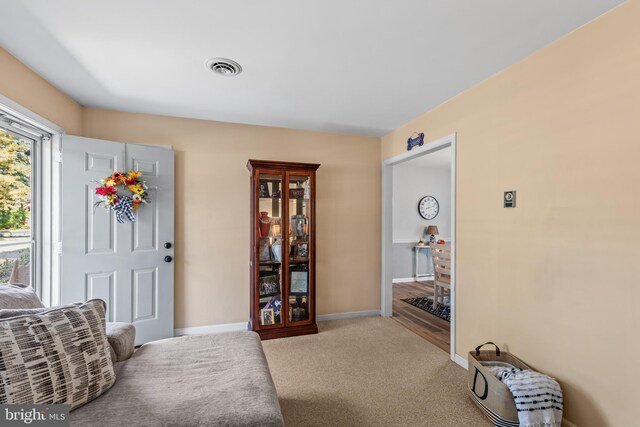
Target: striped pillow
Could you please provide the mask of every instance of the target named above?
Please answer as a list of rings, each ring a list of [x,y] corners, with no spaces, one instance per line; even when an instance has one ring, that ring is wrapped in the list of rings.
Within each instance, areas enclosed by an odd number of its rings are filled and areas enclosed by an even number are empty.
[[[85,303],[59,307],[37,314],[26,315],[0,320],[0,404],[68,404],[72,410],[96,398],[109,389],[116,381],[105,332],[105,303],[101,300],[92,300]]]

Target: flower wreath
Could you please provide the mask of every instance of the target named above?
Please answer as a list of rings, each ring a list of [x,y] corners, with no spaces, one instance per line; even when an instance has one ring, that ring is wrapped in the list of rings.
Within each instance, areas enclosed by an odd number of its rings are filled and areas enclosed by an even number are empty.
[[[99,201],[95,203],[94,208],[104,204],[105,208],[114,210],[116,218],[119,223],[124,223],[124,215],[132,222],[135,223],[135,218],[134,213],[142,203],[149,204],[146,182],[139,180],[143,173],[136,171],[131,171],[125,174],[121,172],[115,172],[110,176],[99,181],[102,186],[96,187],[96,193],[99,197]],[[123,187],[122,191],[129,191],[130,195],[120,193],[117,187]]]

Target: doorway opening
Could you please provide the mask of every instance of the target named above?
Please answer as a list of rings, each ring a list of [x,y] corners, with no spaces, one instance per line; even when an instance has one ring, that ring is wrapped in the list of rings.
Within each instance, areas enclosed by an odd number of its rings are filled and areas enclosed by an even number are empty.
[[[450,353],[451,359],[457,362],[455,347],[455,212],[456,190],[456,135],[452,134],[386,160],[382,163],[382,240],[381,309],[382,316],[392,316],[401,323],[437,346]],[[434,254],[436,260],[434,269]]]
[[[392,241],[393,263],[392,267],[393,281],[393,291],[392,316],[400,323],[448,353],[450,349],[450,307],[449,284],[441,273],[438,278],[438,288],[436,288],[434,262],[436,253],[436,243],[445,244],[451,242],[451,147],[447,146],[427,154],[410,159],[393,167]],[[441,291],[442,296],[436,297],[436,290]]]

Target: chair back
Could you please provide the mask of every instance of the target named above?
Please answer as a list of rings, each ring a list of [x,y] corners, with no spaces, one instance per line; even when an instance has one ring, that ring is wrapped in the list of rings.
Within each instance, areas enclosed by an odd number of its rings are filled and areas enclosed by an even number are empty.
[[[10,284],[19,286],[24,287],[30,286],[30,265],[20,265],[19,260],[16,260],[9,279]]]
[[[450,289],[451,279],[451,243],[440,244],[432,243],[430,246],[432,250],[432,256],[434,267],[434,279],[435,285]]]

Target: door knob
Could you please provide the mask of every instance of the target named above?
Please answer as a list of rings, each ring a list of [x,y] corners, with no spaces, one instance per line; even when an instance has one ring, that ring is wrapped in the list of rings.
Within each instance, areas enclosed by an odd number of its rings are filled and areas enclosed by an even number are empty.
[[[172,246],[173,245],[169,242],[167,242],[164,244],[164,248],[166,249],[170,249]]]
[[[165,256],[164,259],[164,261],[168,263],[172,262],[172,260],[173,260],[171,256]]]

